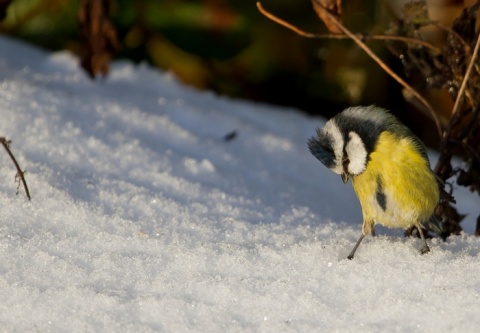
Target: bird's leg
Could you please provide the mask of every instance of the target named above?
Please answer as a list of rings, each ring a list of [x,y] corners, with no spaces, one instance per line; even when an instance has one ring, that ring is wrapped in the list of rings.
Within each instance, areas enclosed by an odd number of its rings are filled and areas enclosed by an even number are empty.
[[[347,258],[350,260],[354,258],[354,255],[361,242],[365,236],[366,235],[362,233],[362,234],[358,240],[356,244],[350,253]]]
[[[424,244],[424,245],[420,251],[422,255],[423,254],[430,252],[430,249],[427,243],[422,230],[421,226],[418,224],[416,224],[416,226],[420,234],[422,240]]]
[[[375,225],[374,221],[370,220],[364,220],[363,224],[362,225],[362,234],[358,240],[354,247],[350,253],[347,258],[351,260],[352,259],[354,258],[354,255],[357,249],[362,241],[364,237],[370,233],[371,233],[373,237],[375,234],[374,225]]]

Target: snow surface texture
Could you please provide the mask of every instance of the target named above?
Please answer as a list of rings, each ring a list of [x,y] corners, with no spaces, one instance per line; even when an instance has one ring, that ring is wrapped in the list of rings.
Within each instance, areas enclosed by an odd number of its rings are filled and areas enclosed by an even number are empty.
[[[293,332],[474,332],[480,327],[480,241],[467,233],[444,241],[431,240],[432,253],[419,256],[420,240],[403,238],[403,230],[381,231],[379,237],[365,239],[353,261],[345,259],[360,234],[361,213],[353,190],[311,156],[305,142],[324,121],[308,118],[296,112],[219,97],[181,86],[175,79],[145,66],[116,63],[107,79],[91,82],[77,66],[77,59],[66,53],[50,54],[2,37],[0,41],[0,135],[12,140],[12,149],[27,176],[33,200],[29,202],[21,192],[16,196],[15,171],[6,153],[0,153],[0,232],[0,331],[11,332],[187,332],[224,332],[228,331]],[[456,199],[476,214],[477,200],[466,194]],[[229,141],[224,138],[235,130],[237,135]]]

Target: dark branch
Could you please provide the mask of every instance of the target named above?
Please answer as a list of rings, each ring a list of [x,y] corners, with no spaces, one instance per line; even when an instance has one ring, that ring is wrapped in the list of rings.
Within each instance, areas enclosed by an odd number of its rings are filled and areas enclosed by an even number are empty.
[[[22,171],[18,163],[15,158],[10,149],[10,145],[11,141],[8,140],[4,137],[0,137],[0,142],[4,147],[8,154],[10,158],[13,162],[17,170],[17,174],[16,175],[24,187],[26,195],[27,196],[30,201],[32,199],[31,198],[27,184],[24,175],[24,171]]]

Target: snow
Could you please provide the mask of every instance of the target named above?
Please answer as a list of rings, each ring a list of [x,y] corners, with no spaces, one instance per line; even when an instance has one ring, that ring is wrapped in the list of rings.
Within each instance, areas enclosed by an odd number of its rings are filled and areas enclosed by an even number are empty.
[[[366,237],[353,261],[345,259],[360,234],[361,212],[353,190],[311,156],[305,142],[325,120],[305,116],[292,110],[228,99],[182,86],[172,75],[126,62],[116,62],[107,78],[92,83],[78,67],[76,58],[68,53],[51,54],[3,37],[0,38],[0,135],[12,140],[11,148],[26,174],[33,200],[16,193],[15,170],[6,153],[0,153],[0,285],[0,330],[6,332],[226,332],[251,331],[264,332],[476,332],[480,324],[480,241],[471,234],[478,211],[478,198],[465,191],[456,192],[461,208],[471,214],[464,226],[467,232],[443,242],[437,239],[431,240],[432,253],[420,256],[421,240],[403,237],[403,231],[380,229],[378,238]]]

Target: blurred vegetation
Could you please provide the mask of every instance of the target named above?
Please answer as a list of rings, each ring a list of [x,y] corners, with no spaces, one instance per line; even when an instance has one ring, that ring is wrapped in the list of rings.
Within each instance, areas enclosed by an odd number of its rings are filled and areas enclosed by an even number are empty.
[[[109,17],[118,37],[119,47],[113,54],[113,58],[126,58],[136,62],[147,62],[164,70],[173,72],[184,83],[232,97],[294,107],[310,114],[319,114],[329,117],[352,104],[376,104],[391,110],[430,146],[438,146],[439,138],[430,119],[404,100],[401,87],[350,40],[310,39],[299,36],[261,15],[256,6],[256,0],[97,0],[109,3]],[[1,4],[10,2],[5,17],[0,23],[0,31],[51,50],[69,50],[80,55],[82,51],[82,33],[79,29],[79,8],[83,0],[0,0]],[[350,0],[341,3],[343,24],[355,33],[384,34],[401,15],[402,7],[408,1],[392,0],[373,1]],[[265,0],[261,3],[269,11],[308,32],[324,33],[329,31],[315,13],[310,0]],[[399,74],[404,70],[400,60],[387,49],[388,43],[384,41],[367,41],[368,46]],[[453,104],[445,92],[422,91],[436,110],[447,118]],[[466,4],[446,0],[441,4],[451,16],[448,26]]]
[[[372,103],[399,110],[405,107],[398,87],[360,50],[350,41],[305,39],[270,21],[260,14],[255,6],[256,0],[111,0],[110,5],[110,18],[116,28],[121,47],[113,56],[119,58],[128,58],[136,62],[146,61],[164,70],[172,71],[184,82],[202,89],[208,89],[230,96],[296,107],[306,112],[331,116],[348,105]],[[6,17],[0,25],[1,32],[53,50],[67,49],[79,54],[81,50],[78,22],[79,0],[14,0],[9,6]],[[327,32],[326,28],[313,11],[310,1],[286,0],[266,0],[261,3],[271,11],[308,31]],[[382,2],[353,0],[343,4],[344,23],[354,31],[369,32],[382,29]],[[375,42],[370,46],[383,57],[391,57],[381,42]]]

